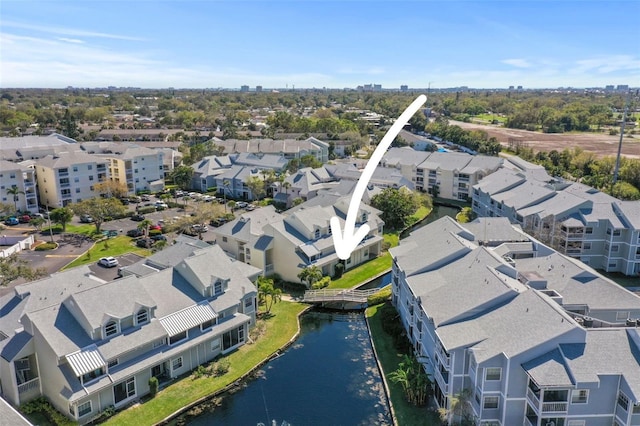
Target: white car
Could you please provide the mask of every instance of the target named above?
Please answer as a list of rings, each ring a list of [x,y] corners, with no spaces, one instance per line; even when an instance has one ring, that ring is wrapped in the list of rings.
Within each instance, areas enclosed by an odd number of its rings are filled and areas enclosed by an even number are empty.
[[[107,267],[109,268],[114,267],[118,265],[118,260],[113,257],[103,257],[99,259],[98,264],[101,266]]]

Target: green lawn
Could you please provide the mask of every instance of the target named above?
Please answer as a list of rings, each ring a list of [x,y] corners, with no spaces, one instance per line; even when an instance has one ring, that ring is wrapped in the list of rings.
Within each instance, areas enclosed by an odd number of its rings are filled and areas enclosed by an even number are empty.
[[[396,420],[398,425],[437,425],[441,424],[437,415],[423,407],[417,407],[409,403],[406,399],[401,385],[395,383],[389,380],[389,374],[396,370],[404,354],[398,353],[394,346],[392,338],[382,329],[381,316],[378,311],[384,305],[379,305],[367,308],[366,313],[370,327],[370,331],[375,347],[375,351],[383,370],[382,373],[386,379],[389,388],[390,398]]]
[[[96,243],[86,252],[64,267],[63,270],[79,266],[96,262],[100,257],[117,256],[132,252],[143,256],[147,256],[151,253],[149,250],[136,247],[131,238],[126,236],[117,236],[119,237],[110,238]]]
[[[350,288],[363,283],[380,274],[391,269],[392,261],[391,254],[387,251],[380,256],[356,267],[344,273],[342,277],[331,281],[328,288]],[[399,241],[399,234],[396,230],[382,234],[385,243],[389,244],[389,247],[394,247],[398,245]],[[412,216],[411,223],[415,223],[426,218],[432,209],[424,206],[419,208],[417,212]]]
[[[350,288],[363,283],[369,280],[373,277],[386,271],[391,269],[392,259],[389,252],[385,252],[384,254],[357,267],[344,273],[342,277],[331,281],[328,288]]]
[[[185,377],[172,384],[159,392],[155,398],[121,412],[108,420],[105,424],[114,425],[128,425],[135,426],[155,424],[181,408],[199,399],[212,394],[220,390],[239,379],[277,351],[294,337],[299,329],[297,317],[308,305],[283,301],[275,304],[271,309],[272,316],[265,321],[266,327],[263,335],[258,338],[253,344],[247,344],[225,357],[230,363],[230,369],[228,373],[220,377],[205,377],[194,379],[190,376]]]
[[[64,233],[72,233],[90,236],[95,233],[95,224],[88,224],[74,225],[69,223],[67,224]],[[63,232],[62,225],[53,225],[51,228],[54,234],[59,234]],[[49,235],[49,228],[50,227],[46,226],[42,228],[43,235]]]

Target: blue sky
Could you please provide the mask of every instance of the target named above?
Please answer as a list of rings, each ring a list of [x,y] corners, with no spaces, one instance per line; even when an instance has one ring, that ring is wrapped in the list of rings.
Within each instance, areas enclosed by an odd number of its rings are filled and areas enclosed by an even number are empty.
[[[464,86],[486,88],[520,85],[527,87],[586,87],[623,84],[640,87],[640,0],[616,1],[392,1],[257,1],[203,0],[195,1],[77,0],[57,1],[3,0],[0,4],[0,87],[81,87],[130,86],[149,88],[237,88],[244,84],[268,88],[303,87],[353,88],[362,84],[377,83],[386,88],[398,88],[403,83],[415,88]]]

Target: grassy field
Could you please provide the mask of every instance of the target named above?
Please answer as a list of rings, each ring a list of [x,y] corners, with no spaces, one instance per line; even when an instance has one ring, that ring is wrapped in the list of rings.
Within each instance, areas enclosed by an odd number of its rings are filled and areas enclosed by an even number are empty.
[[[500,124],[504,124],[506,122],[507,118],[505,117],[493,114],[480,114],[472,117],[474,118],[472,119],[478,120],[482,122],[492,123],[494,119],[500,123]]]
[[[224,357],[230,362],[230,371],[221,377],[205,377],[194,379],[190,376],[186,376],[159,392],[156,397],[136,406],[130,408],[117,414],[105,423],[109,425],[125,425],[138,426],[155,424],[180,409],[199,399],[217,392],[240,378],[273,354],[293,338],[298,331],[298,325],[297,316],[305,309],[306,305],[284,301],[274,304],[271,311],[272,316],[264,321],[265,327],[264,334],[253,343],[244,345],[238,350]]]
[[[383,370],[383,374],[386,379],[389,389],[391,403],[395,414],[398,425],[441,425],[438,415],[424,407],[417,407],[409,403],[406,399],[401,385],[392,382],[389,378],[389,374],[397,369],[399,363],[402,359],[403,354],[397,352],[393,344],[393,340],[382,328],[381,316],[378,311],[384,305],[378,305],[366,309],[366,312],[372,337],[374,343],[377,356]]]
[[[62,270],[96,262],[100,257],[117,256],[132,252],[147,257],[151,252],[147,249],[143,249],[136,247],[131,238],[126,236],[120,236],[112,238],[95,243],[92,247],[69,264],[62,269]]]

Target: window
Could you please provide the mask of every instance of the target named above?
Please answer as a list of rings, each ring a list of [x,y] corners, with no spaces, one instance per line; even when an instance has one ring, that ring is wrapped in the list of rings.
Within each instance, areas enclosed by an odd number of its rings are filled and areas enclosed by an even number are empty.
[[[214,285],[214,295],[216,295],[216,296],[222,293],[223,291],[223,285],[221,281],[216,281]]]
[[[84,403],[79,405],[78,406],[78,417],[82,417],[92,412],[91,400]]]
[[[114,367],[119,364],[119,360],[116,358],[115,358],[108,361],[108,366],[109,368]]]
[[[182,367],[183,365],[183,359],[184,358],[180,357],[175,359],[172,361],[172,370],[176,370]]]
[[[618,405],[626,411],[628,411],[629,401],[628,397],[622,392],[619,392],[617,402]]]
[[[118,384],[113,387],[114,395],[114,402],[117,404],[125,400],[135,396],[135,380],[133,376],[124,382]]]
[[[78,167],[77,166],[73,166],[73,170],[74,172],[78,172]]]
[[[640,414],[640,403],[639,405],[634,405],[633,407],[633,411],[632,409],[633,414]]]
[[[244,302],[244,306],[245,308],[249,308],[253,306],[253,300],[250,298],[246,298]]]
[[[104,375],[104,372],[102,366],[101,368],[94,370],[83,375],[81,379],[82,379],[82,383],[86,383]]]
[[[177,343],[187,338],[187,332],[186,330],[182,332],[170,337],[169,340],[169,344],[172,345]]]
[[[501,380],[501,368],[486,368],[485,373],[485,380],[490,381],[497,381]]]
[[[144,308],[138,311],[136,315],[136,324],[142,324],[147,322],[149,317],[148,316],[148,310]]]
[[[227,242],[228,241],[227,237],[224,237],[223,235],[222,240],[223,242]]]
[[[572,392],[572,396],[571,403],[574,404],[585,404],[589,401],[588,400],[589,391],[585,389],[581,389],[577,390],[573,390]]]
[[[613,232],[613,236],[620,236],[621,234],[621,230],[614,230]]]
[[[619,321],[623,321],[629,318],[629,312],[627,311],[617,311],[616,314],[616,320]]]
[[[568,426],[585,426],[585,420],[568,420],[567,425]]]
[[[74,182],[77,183],[79,182],[79,177],[74,177]]]
[[[214,323],[213,320],[207,320],[201,324],[201,330],[205,330],[210,328],[212,327]]]
[[[611,252],[618,252],[619,250],[619,245],[615,245],[611,246]]]
[[[75,193],[80,193],[80,188],[75,188]]]
[[[593,232],[593,228],[591,227],[586,227],[585,230],[585,234],[592,234]]]
[[[485,396],[484,399],[483,408],[486,409],[496,409],[498,408],[499,400],[499,396]]]
[[[617,266],[617,261],[612,261],[608,263],[608,267],[611,268],[616,268]]]
[[[94,176],[90,175],[89,177],[89,181],[93,181],[94,180]]]
[[[211,349],[212,351],[216,351],[220,349],[220,346],[221,342],[220,338],[218,338],[211,341]]]
[[[89,164],[91,165],[88,165],[88,170],[92,170],[93,169],[93,165]]]
[[[315,236],[314,234],[315,239],[319,239],[320,237],[320,229],[316,229],[315,232]]]
[[[105,337],[107,337],[118,333],[118,325],[114,320],[107,322],[104,327],[104,331]]]
[[[591,243],[589,242],[585,242],[584,244],[583,242],[582,249],[585,250],[590,250],[591,248]]]

